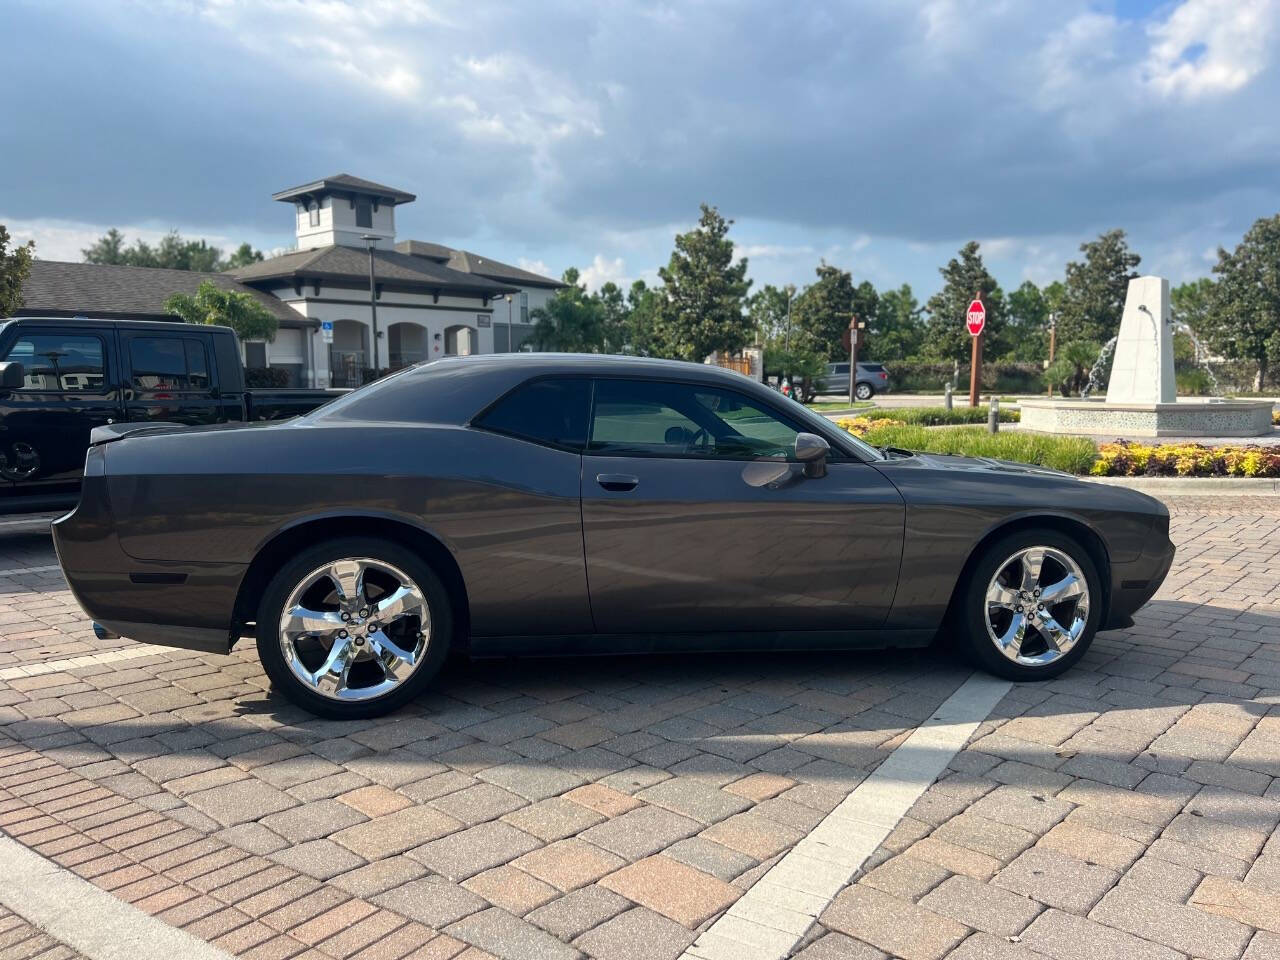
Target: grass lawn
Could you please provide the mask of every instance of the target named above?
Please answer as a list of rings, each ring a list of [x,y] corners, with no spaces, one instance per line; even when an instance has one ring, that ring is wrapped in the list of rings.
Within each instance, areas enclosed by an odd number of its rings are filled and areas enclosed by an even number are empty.
[[[1002,459],[1043,466],[1080,475],[1088,474],[1098,456],[1098,448],[1092,440],[1080,437],[1040,435],[1012,432],[990,434],[982,427],[964,427],[948,430],[932,430],[920,425],[886,425],[869,429],[863,439],[876,446],[892,446],[915,451]]]

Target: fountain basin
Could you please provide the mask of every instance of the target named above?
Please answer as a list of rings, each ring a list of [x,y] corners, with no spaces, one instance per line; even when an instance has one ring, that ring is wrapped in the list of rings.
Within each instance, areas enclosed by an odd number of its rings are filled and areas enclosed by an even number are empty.
[[[1115,437],[1253,437],[1273,434],[1272,402],[1268,400],[1229,400],[1189,398],[1166,403],[1120,402],[1105,402],[1101,399],[1046,399],[1020,400],[1022,429],[1058,434],[1103,435]]]

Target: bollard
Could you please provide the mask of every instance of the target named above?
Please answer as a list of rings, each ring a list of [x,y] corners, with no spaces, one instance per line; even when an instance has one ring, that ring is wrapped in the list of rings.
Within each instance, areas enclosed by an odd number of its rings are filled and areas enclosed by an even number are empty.
[[[944,401],[944,405],[947,410],[951,410],[953,406],[952,391],[952,383],[946,383],[945,386]]]
[[[989,401],[988,422],[988,431],[993,434],[999,431],[999,397],[992,396]]]

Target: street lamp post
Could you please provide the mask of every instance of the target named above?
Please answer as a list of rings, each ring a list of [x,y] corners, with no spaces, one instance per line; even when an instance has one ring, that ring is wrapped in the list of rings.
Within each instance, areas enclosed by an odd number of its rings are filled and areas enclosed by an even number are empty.
[[[512,337],[512,312],[513,294],[506,294],[505,297],[508,307],[508,320],[507,329],[506,352],[513,352]]]
[[[376,379],[379,368],[379,350],[378,343],[379,335],[376,308],[376,297],[375,264],[373,254],[375,244],[378,238],[372,235],[362,235],[361,239],[365,242],[368,254],[370,305],[372,329],[372,368]]]
[[[1048,365],[1050,366],[1054,363],[1056,343],[1056,312],[1051,312],[1049,316],[1049,348]],[[1047,389],[1049,397],[1053,397],[1053,385],[1049,382]]]

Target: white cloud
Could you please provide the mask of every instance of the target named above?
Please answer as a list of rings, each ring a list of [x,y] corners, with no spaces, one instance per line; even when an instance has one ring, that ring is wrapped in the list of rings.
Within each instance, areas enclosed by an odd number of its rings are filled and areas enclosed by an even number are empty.
[[[1273,0],[1186,0],[1165,20],[1149,27],[1152,45],[1146,65],[1149,84],[1163,94],[1192,97],[1227,94],[1241,89],[1272,64],[1280,21],[1280,4]]]
[[[543,259],[532,259],[521,257],[517,261],[517,265],[522,269],[548,277],[558,277]]]
[[[623,258],[619,257],[610,259],[597,252],[590,265],[581,271],[580,283],[585,284],[587,291],[597,291],[603,284],[610,281],[625,289],[632,283],[632,278],[628,276]]]

